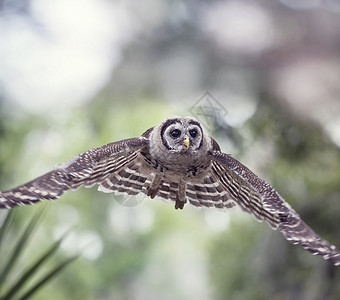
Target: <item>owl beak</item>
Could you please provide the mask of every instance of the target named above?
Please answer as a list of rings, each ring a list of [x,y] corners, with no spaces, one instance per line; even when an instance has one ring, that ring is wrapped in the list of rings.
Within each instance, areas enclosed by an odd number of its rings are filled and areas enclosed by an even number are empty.
[[[189,136],[187,135],[184,136],[183,144],[188,148],[189,148],[190,142]]]

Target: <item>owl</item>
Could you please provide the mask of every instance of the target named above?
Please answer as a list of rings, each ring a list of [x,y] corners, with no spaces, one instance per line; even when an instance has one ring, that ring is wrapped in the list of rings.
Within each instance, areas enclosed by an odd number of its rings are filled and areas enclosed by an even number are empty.
[[[294,244],[298,244],[316,255],[321,255],[335,265],[340,265],[340,253],[335,247],[319,236],[308,226],[302,221],[300,217],[280,195],[275,189],[230,155],[223,153],[215,140],[206,133],[199,122],[193,118],[176,117],[167,119],[159,125],[148,129],[141,137],[127,139],[111,143],[85,152],[75,157],[68,162],[57,167],[53,170],[25,184],[11,190],[0,192],[0,208],[10,208],[18,205],[33,204],[44,199],[52,200],[58,198],[66,191],[70,189],[75,190],[81,186],[90,187],[98,183],[98,190],[109,193],[131,195],[144,194],[153,198],[157,196],[166,200],[174,202],[175,209],[182,209],[187,202],[196,207],[213,207],[221,209],[231,208],[238,205],[246,212],[254,215],[257,220],[267,222],[272,229],[279,229],[286,239]]]

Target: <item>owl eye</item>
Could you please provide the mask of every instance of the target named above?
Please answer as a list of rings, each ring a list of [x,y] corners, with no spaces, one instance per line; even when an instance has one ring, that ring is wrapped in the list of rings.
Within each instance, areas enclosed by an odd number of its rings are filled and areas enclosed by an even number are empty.
[[[179,129],[175,129],[170,132],[170,136],[175,139],[176,138],[177,138],[181,135],[181,131]]]
[[[197,135],[197,130],[195,129],[193,129],[189,131],[190,136],[193,138],[195,138]]]

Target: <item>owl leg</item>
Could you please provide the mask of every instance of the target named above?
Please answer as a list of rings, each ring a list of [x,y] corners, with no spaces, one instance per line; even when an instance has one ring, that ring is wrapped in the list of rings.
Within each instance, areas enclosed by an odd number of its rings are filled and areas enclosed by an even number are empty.
[[[153,179],[148,188],[147,196],[149,196],[153,199],[156,195],[158,191],[162,177],[161,175],[157,174],[156,173]]]
[[[178,190],[176,194],[175,209],[183,209],[184,206],[186,202],[186,182],[181,179],[180,179],[178,187]]]

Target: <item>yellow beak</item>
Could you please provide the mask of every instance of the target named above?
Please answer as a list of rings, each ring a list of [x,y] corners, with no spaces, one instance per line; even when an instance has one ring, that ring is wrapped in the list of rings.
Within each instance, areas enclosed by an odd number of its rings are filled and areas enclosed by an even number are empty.
[[[188,148],[189,148],[190,142],[189,136],[187,135],[184,136],[183,144]]]

